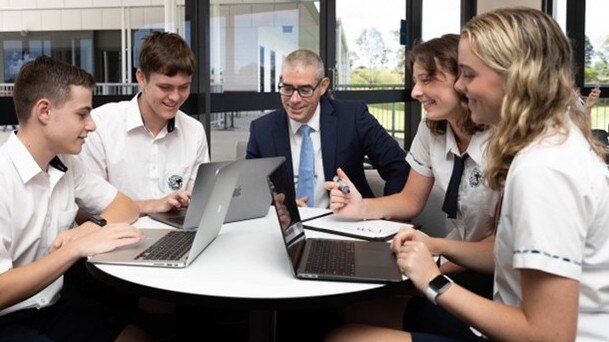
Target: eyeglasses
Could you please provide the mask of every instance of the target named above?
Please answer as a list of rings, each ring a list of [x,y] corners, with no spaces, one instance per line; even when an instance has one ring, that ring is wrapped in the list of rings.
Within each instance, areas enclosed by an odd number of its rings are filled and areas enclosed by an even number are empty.
[[[317,82],[316,86],[306,85],[298,87],[295,87],[289,84],[283,84],[283,83],[279,85],[279,91],[281,95],[291,97],[294,92],[298,92],[299,96],[303,98],[311,97],[316,89],[318,88],[323,78]]]

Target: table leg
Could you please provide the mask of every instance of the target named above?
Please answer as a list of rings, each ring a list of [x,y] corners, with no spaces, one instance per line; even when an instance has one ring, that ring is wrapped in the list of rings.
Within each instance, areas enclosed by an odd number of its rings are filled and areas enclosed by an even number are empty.
[[[276,310],[251,310],[249,316],[249,342],[276,342],[277,314]]]

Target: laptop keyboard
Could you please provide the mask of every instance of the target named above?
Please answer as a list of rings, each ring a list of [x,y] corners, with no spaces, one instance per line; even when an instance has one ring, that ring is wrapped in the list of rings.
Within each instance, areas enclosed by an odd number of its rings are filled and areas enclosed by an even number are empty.
[[[179,260],[183,255],[189,251],[197,231],[170,231],[165,236],[138,255],[136,259],[151,260]]]
[[[355,275],[355,243],[348,241],[325,240],[321,239],[309,241],[311,243],[308,259],[305,268],[305,272],[310,273],[340,275],[351,276]]]

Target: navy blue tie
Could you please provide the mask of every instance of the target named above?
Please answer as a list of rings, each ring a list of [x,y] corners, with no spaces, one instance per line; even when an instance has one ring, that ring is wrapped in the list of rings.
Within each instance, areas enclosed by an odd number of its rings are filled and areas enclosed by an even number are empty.
[[[302,125],[299,130],[303,138],[302,140],[300,157],[298,177],[297,198],[308,197],[307,204],[308,207],[314,207],[314,190],[315,186],[314,167],[314,157],[312,141],[309,135],[312,129],[309,125]]]
[[[468,153],[466,153],[461,157],[455,155],[453,168],[451,176],[448,187],[446,192],[442,209],[448,216],[448,218],[456,218],[457,212],[457,208],[459,188],[461,181],[465,161],[468,157]]]

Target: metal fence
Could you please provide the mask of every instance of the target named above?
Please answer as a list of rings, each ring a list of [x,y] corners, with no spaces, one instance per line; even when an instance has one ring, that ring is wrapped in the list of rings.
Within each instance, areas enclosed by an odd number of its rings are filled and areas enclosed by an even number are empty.
[[[381,103],[379,104],[369,104],[370,111],[377,119],[390,133],[395,139],[403,139],[405,126],[404,122],[406,115],[403,103]],[[94,90],[94,95],[131,95],[135,94],[140,90],[137,83],[126,84],[122,83],[98,83]],[[592,110],[591,116],[592,129],[600,129],[609,130],[609,98],[601,98],[597,104]],[[211,122],[217,128],[223,128],[225,129],[234,127],[234,120],[239,117],[239,112],[229,112],[225,113],[212,113]],[[336,85],[335,90],[345,91],[354,90],[396,90],[403,89],[402,85],[382,84],[380,85]],[[8,97],[12,96],[13,83],[0,83],[0,96],[4,96]],[[221,88],[215,85],[214,92],[221,92]]]

